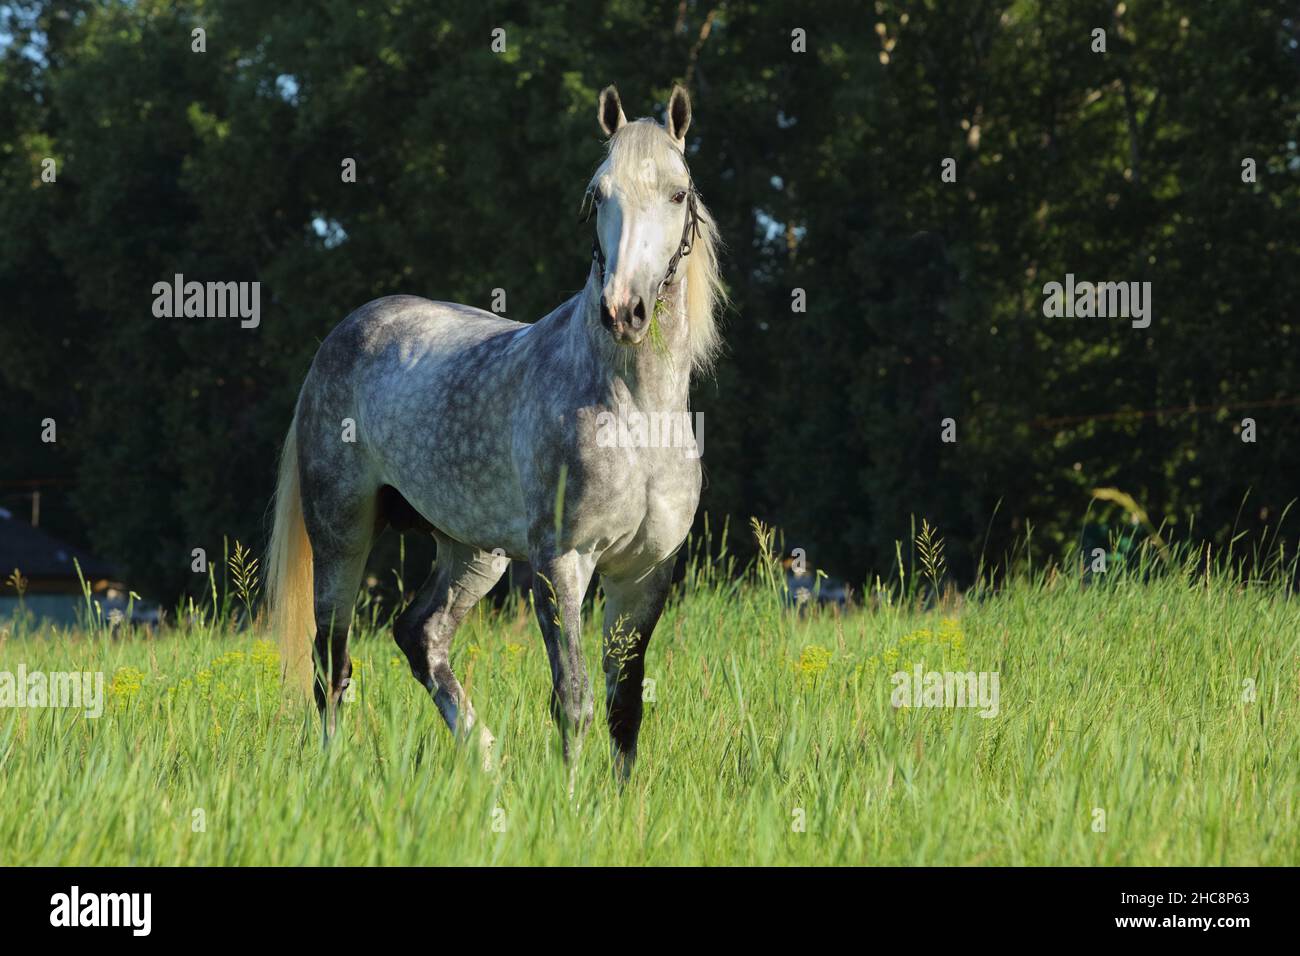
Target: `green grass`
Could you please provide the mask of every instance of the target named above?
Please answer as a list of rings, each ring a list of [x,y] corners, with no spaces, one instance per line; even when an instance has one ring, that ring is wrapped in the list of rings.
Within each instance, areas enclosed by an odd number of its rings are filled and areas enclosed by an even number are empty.
[[[280,693],[275,657],[251,635],[200,625],[153,639],[106,637],[102,631],[9,637],[0,647],[0,670],[104,671],[109,700],[100,720],[54,709],[0,710],[0,864],[1294,864],[1300,861],[1300,714],[1297,707],[1300,607],[1282,586],[1176,571],[1147,580],[1121,575],[1094,587],[1048,572],[935,612],[894,593],[864,610],[797,615],[779,604],[764,566],[735,583],[726,569],[698,561],[662,619],[647,658],[656,700],[647,704],[640,761],[628,786],[616,784],[599,716],[577,761],[572,796],[548,710],[549,676],[542,644],[526,607],[478,611],[458,635],[452,659],[479,712],[499,738],[502,766],[489,776],[452,739],[386,634],[369,629],[353,640],[358,690],[331,749],[322,752],[315,714]],[[962,709],[893,708],[890,675],[919,661],[932,670],[997,671],[1001,712],[991,719]],[[585,637],[600,716],[604,711],[596,638]]]

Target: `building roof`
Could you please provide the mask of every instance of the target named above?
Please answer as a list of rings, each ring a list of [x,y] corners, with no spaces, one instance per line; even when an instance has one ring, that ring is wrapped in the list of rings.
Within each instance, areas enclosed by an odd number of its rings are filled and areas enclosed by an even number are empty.
[[[64,542],[43,530],[14,517],[5,509],[0,508],[0,581],[16,568],[26,577],[33,579],[76,579],[77,575],[74,559],[80,564],[82,574],[89,580],[115,577],[115,569],[108,563]]]

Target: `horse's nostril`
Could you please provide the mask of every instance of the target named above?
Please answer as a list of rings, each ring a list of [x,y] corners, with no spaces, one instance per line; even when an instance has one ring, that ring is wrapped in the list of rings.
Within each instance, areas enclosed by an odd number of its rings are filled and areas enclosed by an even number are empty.
[[[613,312],[609,308],[605,297],[601,295],[599,306],[600,304],[601,323],[607,330],[612,328],[614,317]]]
[[[632,310],[633,320],[633,325],[638,328],[643,325],[646,319],[646,311],[643,298],[638,297]]]

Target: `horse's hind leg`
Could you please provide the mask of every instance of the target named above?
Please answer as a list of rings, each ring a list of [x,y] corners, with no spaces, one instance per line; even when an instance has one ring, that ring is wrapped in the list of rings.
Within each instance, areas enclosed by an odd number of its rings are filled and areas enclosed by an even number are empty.
[[[491,749],[494,739],[487,727],[477,720],[473,707],[451,668],[450,647],[454,633],[466,615],[500,578],[509,562],[506,558],[468,546],[437,534],[437,566],[395,625],[395,640],[408,659],[414,676],[427,688],[449,728],[458,740],[467,740],[476,728],[485,768],[490,765]]]
[[[313,554],[313,583],[316,632],[314,647],[315,699],[323,721],[326,741],[336,730],[338,706],[349,682],[352,668],[348,652],[349,631],[353,612],[375,530],[376,501],[374,491],[335,485],[321,485],[309,494],[304,494],[304,519]]]
[[[606,685],[606,712],[616,773],[624,780],[628,777],[635,760],[643,709],[643,687],[646,648],[661,614],[669,591],[675,558],[670,558],[652,569],[641,579],[614,580],[601,578],[605,597],[603,661]]]

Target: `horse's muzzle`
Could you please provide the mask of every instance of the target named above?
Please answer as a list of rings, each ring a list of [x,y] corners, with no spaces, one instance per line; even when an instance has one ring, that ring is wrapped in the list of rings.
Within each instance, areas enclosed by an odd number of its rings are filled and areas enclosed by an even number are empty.
[[[643,296],[634,296],[625,304],[616,309],[611,309],[608,305],[604,295],[600,300],[601,323],[618,342],[632,345],[639,344],[645,336],[648,325],[648,313]]]

